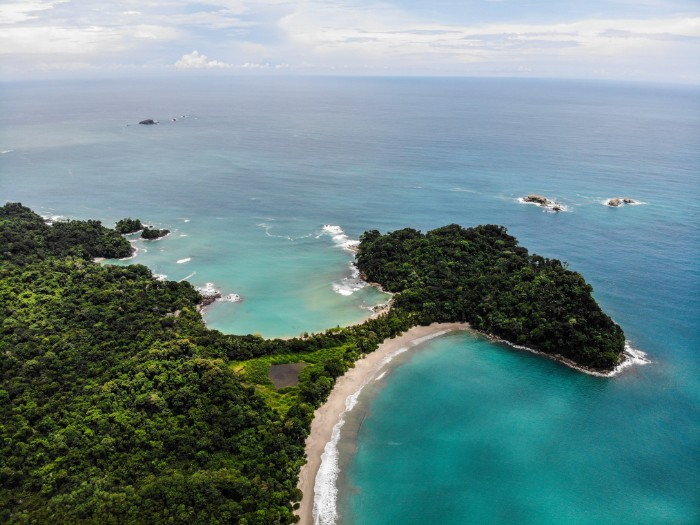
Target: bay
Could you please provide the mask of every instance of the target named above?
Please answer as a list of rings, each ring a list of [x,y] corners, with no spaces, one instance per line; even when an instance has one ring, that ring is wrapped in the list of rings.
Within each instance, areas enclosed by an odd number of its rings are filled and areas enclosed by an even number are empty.
[[[385,388],[361,401],[370,415],[358,435],[357,454],[347,454],[341,485],[341,510],[348,523],[539,523],[698,523],[700,464],[699,298],[700,100],[698,87],[573,81],[501,79],[238,77],[184,75],[150,79],[70,80],[0,83],[0,195],[4,201],[19,201],[45,215],[101,219],[107,226],[128,215],[174,232],[159,242],[136,241],[137,257],[116,264],[140,263],[169,278],[242,295],[243,303],[218,302],[204,310],[208,326],[227,332],[287,337],[359,321],[388,297],[369,287],[355,290],[350,254],[341,244],[371,228],[384,232],[407,226],[425,230],[451,223],[505,225],[531,252],[567,261],[593,285],[597,301],[623,328],[632,347],[646,353],[651,362],[612,379],[592,378],[532,355],[476,340],[448,337],[434,342],[386,377]],[[420,454],[387,453],[394,426],[414,435]],[[555,214],[517,200],[534,192],[561,203],[566,211]],[[629,197],[641,203],[613,209],[604,204],[611,197]],[[339,226],[348,237],[335,239],[323,225]],[[145,117],[159,120],[157,126],[138,126]],[[375,504],[391,496],[395,505]]]

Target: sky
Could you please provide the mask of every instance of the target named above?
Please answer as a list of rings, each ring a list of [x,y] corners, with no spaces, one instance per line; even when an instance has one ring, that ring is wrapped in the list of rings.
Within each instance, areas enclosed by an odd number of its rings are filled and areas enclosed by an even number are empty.
[[[352,0],[215,0],[200,2],[184,0],[0,0],[0,77],[110,73],[128,75],[141,70],[195,75],[213,71],[242,74],[421,75],[499,76],[628,80],[700,84],[700,0],[404,0],[388,1]]]

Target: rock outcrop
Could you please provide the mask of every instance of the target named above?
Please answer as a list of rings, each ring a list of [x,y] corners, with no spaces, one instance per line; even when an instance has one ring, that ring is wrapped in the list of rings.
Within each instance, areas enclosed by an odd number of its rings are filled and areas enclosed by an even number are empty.
[[[152,119],[147,119],[140,122],[139,123],[139,124],[146,125],[153,125],[158,123]]]
[[[607,204],[612,207],[617,207],[621,205],[622,203],[621,199],[617,198],[612,198],[614,199],[610,199]]]
[[[217,300],[223,296],[219,293],[215,293],[217,294],[209,295],[202,295],[202,301],[200,305],[202,307],[208,306]]]
[[[547,198],[546,197],[534,194],[532,194],[527,196],[524,200],[528,202],[536,203],[542,206],[546,206],[549,202]]]
[[[553,202],[549,200],[545,197],[540,195],[532,194],[523,199],[524,202],[536,204],[542,207],[549,208],[550,211],[557,212],[562,211],[563,208],[557,202]]]
[[[624,198],[623,201],[626,204],[634,204],[637,202],[633,200],[628,198]]]

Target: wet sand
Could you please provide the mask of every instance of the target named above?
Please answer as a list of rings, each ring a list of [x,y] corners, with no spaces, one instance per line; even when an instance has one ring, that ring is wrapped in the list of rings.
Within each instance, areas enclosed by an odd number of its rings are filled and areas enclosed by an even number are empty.
[[[466,323],[434,323],[429,326],[418,326],[393,339],[388,339],[378,347],[376,351],[357,361],[355,367],[339,378],[326,403],[315,411],[310,434],[306,440],[307,463],[301,469],[298,488],[303,492],[304,496],[297,514],[301,517],[300,525],[313,525],[314,488],[316,475],[319,469],[326,444],[330,442],[334,426],[338,423],[340,416],[346,409],[346,398],[351,395],[376,372],[377,365],[390,353],[402,347],[412,347],[433,336],[455,330],[465,330],[471,327]]]

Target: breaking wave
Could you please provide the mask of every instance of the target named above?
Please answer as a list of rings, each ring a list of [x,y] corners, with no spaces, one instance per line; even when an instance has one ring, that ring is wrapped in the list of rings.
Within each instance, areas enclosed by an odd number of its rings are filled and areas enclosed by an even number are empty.
[[[586,369],[577,365],[572,361],[558,359],[550,354],[531,348],[515,344],[499,338],[493,340],[504,343],[514,348],[527,351],[540,356],[559,361],[565,365],[584,373],[598,377],[613,377],[619,374],[623,370],[631,366],[636,365],[640,366],[652,363],[646,356],[647,354],[631,347],[630,343],[626,339],[623,354],[623,361],[618,365],[609,373],[602,373]]]
[[[360,272],[351,261],[349,265],[351,273],[349,277],[344,278],[339,282],[334,282],[332,285],[335,292],[345,296],[351,295],[356,291],[357,291],[367,286],[369,284],[360,278]]]
[[[193,287],[204,297],[214,297],[218,295],[221,297],[216,298],[222,302],[240,302],[243,300],[241,296],[237,294],[233,294],[222,295],[221,290],[217,289],[213,283],[206,283],[204,287]]]
[[[324,225],[321,233],[316,237],[318,238],[323,235],[327,235],[331,236],[334,243],[341,248],[353,251],[350,247],[357,247],[359,244],[359,240],[354,240],[350,239],[341,227],[336,225],[329,225]]]
[[[334,426],[331,439],[327,444],[321,457],[321,463],[315,481],[314,489],[315,495],[313,509],[314,525],[334,525],[338,519],[337,506],[336,506],[338,490],[336,486],[336,481],[339,473],[337,444],[340,438],[341,430],[345,423],[345,414],[355,407],[362,389],[371,381],[375,379],[380,370],[398,355],[407,351],[409,347],[403,347],[387,354],[375,367],[355,392],[346,398],[345,409],[340,415],[338,423]]]

